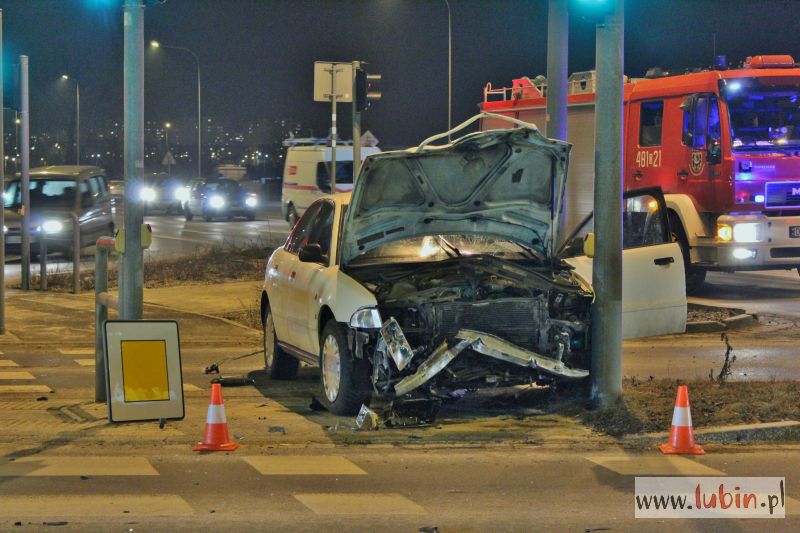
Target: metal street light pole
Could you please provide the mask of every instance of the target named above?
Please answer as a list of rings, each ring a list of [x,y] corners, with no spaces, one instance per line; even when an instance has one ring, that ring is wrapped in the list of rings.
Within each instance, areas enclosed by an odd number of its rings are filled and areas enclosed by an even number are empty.
[[[448,20],[448,132],[452,127],[452,35],[451,12],[450,4],[448,0],[443,0],[447,8]]]
[[[76,165],[80,165],[80,88],[79,81],[74,78],[70,78],[67,74],[62,75],[62,79],[67,80],[71,80],[75,82],[76,88]]]
[[[4,116],[2,106],[4,99],[3,88],[4,84],[3,67],[3,38],[2,9],[0,9],[0,198],[5,190],[5,162],[4,147],[5,143],[4,128]],[[0,335],[5,334],[5,232],[4,206],[0,206]]]
[[[594,192],[596,244],[592,283],[597,301],[592,309],[592,396],[601,405],[610,405],[622,394],[622,233],[623,132],[622,125],[623,101],[624,25],[623,0],[614,0],[614,10],[596,30],[596,62],[597,74],[595,131],[595,181]]]
[[[154,40],[150,42],[151,48],[162,48],[179,50],[190,53],[196,63],[197,75],[197,177],[202,177],[202,135],[201,88],[201,77],[200,62],[197,54],[188,48],[179,46],[165,45]]]
[[[141,243],[141,230],[143,219],[143,206],[138,197],[143,180],[144,166],[144,80],[143,65],[144,7],[139,0],[125,0],[124,7],[124,158],[125,199],[124,204],[124,237],[125,249],[122,255],[119,297],[119,317],[123,320],[141,320],[143,311],[143,255]]]
[[[171,160],[169,157],[170,152],[169,137],[169,132],[171,125],[168,121],[165,125],[165,131],[166,151],[166,155],[168,170],[168,175],[171,176]]]

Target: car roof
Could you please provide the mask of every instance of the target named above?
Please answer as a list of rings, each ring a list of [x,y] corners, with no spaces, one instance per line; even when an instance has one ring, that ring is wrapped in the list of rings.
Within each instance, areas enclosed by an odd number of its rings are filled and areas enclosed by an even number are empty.
[[[57,166],[49,166],[32,168],[30,171],[30,178],[61,177],[73,177],[71,178],[87,177],[91,175],[105,174],[104,170],[100,167],[87,165],[61,165]]]

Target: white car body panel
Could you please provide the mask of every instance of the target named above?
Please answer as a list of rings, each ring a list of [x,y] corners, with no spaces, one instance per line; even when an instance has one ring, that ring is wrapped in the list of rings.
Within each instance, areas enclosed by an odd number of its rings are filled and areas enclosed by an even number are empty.
[[[685,295],[685,282],[683,260],[679,245],[676,242],[622,250],[623,266],[623,310],[622,323],[624,339],[629,339],[684,332],[687,318],[687,303]],[[565,261],[575,267],[575,272],[591,287],[594,259],[584,256],[572,257]],[[672,257],[674,261],[663,266],[654,264],[654,260],[664,257]]]

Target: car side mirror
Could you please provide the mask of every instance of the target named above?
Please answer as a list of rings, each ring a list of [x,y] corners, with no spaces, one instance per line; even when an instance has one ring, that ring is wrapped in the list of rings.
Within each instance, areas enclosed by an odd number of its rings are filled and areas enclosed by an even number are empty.
[[[325,259],[323,255],[322,250],[320,245],[315,243],[311,243],[304,246],[300,249],[299,254],[299,259],[301,262],[320,263],[324,263]]]
[[[593,258],[595,254],[595,233],[591,232],[587,234],[583,244],[583,249],[584,255],[590,258]]]
[[[707,157],[706,157],[708,164],[717,164],[721,163],[722,157],[721,146],[717,141],[708,146],[707,151]]]

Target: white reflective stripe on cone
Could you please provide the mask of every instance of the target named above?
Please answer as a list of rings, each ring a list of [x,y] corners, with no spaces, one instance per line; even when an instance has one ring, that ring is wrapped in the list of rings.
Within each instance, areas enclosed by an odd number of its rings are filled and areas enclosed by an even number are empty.
[[[691,420],[690,407],[675,407],[672,420],[672,426],[691,426],[692,424]]]
[[[226,423],[226,418],[224,409],[224,405],[218,405],[210,404],[208,407],[208,411],[206,423],[209,424],[221,424]]]

